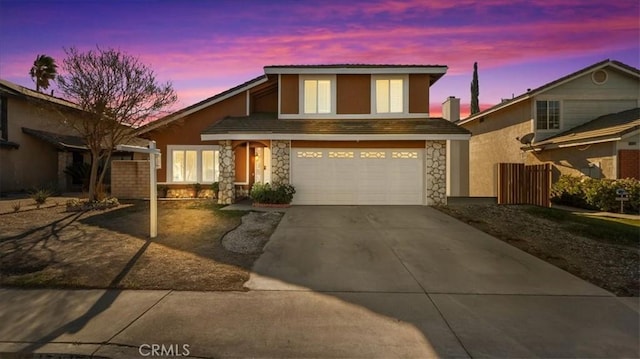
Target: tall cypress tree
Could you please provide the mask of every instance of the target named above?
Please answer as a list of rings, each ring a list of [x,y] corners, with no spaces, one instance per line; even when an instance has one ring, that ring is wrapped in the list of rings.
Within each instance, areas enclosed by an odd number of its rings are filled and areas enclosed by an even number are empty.
[[[471,84],[471,100],[470,111],[471,115],[480,112],[479,103],[479,87],[477,67],[477,62],[474,62],[474,67],[473,78]]]

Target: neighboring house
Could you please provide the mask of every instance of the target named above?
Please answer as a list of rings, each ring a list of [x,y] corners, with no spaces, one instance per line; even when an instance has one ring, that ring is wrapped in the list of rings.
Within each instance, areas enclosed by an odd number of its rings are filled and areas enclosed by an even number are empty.
[[[469,143],[470,196],[497,196],[497,164],[503,162],[532,164],[553,163],[555,181],[561,174],[584,175],[597,178],[640,178],[638,167],[638,155],[640,148],[638,109],[640,105],[640,70],[617,61],[606,60],[585,68],[535,89],[457,122],[457,124],[473,133]]]
[[[91,162],[84,141],[74,129],[62,122],[58,110],[63,111],[69,116],[73,116],[68,112],[76,112],[81,119],[83,113],[71,102],[31,90],[5,80],[0,80],[0,193],[29,190],[39,187],[51,187],[64,191],[81,189],[82,183],[72,183],[72,178],[65,173],[65,169],[72,164]],[[131,158],[131,154],[120,153],[114,158]],[[54,106],[40,106],[43,102]]]
[[[238,197],[246,196],[254,183],[289,183],[295,186],[294,204],[406,204],[427,205],[445,203],[447,195],[466,195],[467,173],[459,173],[458,162],[465,159],[458,149],[466,144],[470,135],[467,131],[446,120],[429,116],[429,88],[446,73],[446,66],[413,65],[304,65],[300,66],[266,66],[264,75],[142,127],[139,135],[156,141],[162,153],[162,167],[158,171],[158,181],[167,186],[219,183],[218,202],[231,203]]]

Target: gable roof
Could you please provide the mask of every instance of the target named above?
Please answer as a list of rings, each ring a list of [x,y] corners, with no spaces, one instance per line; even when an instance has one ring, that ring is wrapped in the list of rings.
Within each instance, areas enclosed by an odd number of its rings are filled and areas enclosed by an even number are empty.
[[[530,147],[523,147],[523,149],[537,149],[566,147],[619,140],[624,135],[634,131],[640,129],[640,107],[628,110],[602,116],[539,142],[535,143]]]
[[[171,114],[149,123],[138,128],[136,134],[139,135],[143,134],[180,119],[200,110],[229,98],[263,83],[268,79],[266,75],[261,75],[246,82],[217,94],[199,102],[179,110]]]
[[[278,119],[276,114],[260,113],[242,117],[227,117],[204,130],[201,135],[203,140],[213,140],[218,137],[226,139],[245,138],[249,135],[255,135],[263,139],[308,139],[312,138],[319,139],[328,136],[348,136],[352,141],[354,136],[362,136],[361,140],[366,140],[373,136],[379,139],[387,139],[391,136],[395,136],[399,139],[424,139],[429,136],[444,137],[451,135],[467,139],[470,135],[469,131],[441,118],[407,119],[394,119],[390,120],[376,119],[337,120],[333,119],[320,119],[316,120],[306,119]],[[417,138],[408,138],[412,136]]]
[[[143,134],[170,123],[185,117],[191,114],[268,81],[268,75],[291,73],[292,74],[320,73],[332,74],[347,73],[352,74],[363,73],[370,74],[374,73],[387,74],[431,74],[431,80],[430,85],[434,83],[446,73],[448,67],[444,65],[423,65],[411,64],[401,65],[379,64],[325,64],[323,65],[272,65],[264,67],[264,74],[232,88],[227,90],[161,118],[140,127],[137,131],[137,135]]]
[[[606,67],[611,66],[640,79],[640,70],[638,69],[615,60],[607,59],[589,66],[570,74],[536,88],[507,101],[501,103],[470,116],[457,122],[460,125],[467,123],[480,118],[484,116],[536,96],[541,93],[556,87],[592,71]]]

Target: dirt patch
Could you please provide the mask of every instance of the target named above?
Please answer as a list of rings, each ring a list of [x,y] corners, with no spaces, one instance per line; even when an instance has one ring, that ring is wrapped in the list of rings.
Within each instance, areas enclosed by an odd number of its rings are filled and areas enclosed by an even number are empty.
[[[232,212],[220,211],[211,201],[203,200],[186,201],[161,201],[158,208],[159,224],[157,239],[149,240],[149,203],[144,201],[135,201],[110,210],[79,213],[67,213],[63,206],[0,215],[0,284],[8,286],[41,287],[202,290],[245,290],[242,285],[249,277],[249,270],[259,255],[233,253],[223,247],[221,241],[223,235],[239,225],[245,212]]]
[[[640,292],[640,253],[638,242],[620,241],[613,240],[607,236],[597,238],[576,234],[576,224],[568,221],[555,221],[529,213],[526,206],[470,205],[458,205],[438,208],[438,209],[487,233],[575,275],[620,296],[638,296]],[[579,233],[584,233],[585,228],[581,228]]]
[[[234,253],[251,254],[258,254],[262,252],[263,248],[278,224],[283,214],[276,212],[252,212],[242,217],[241,225],[229,232],[223,237],[222,242],[224,248]]]

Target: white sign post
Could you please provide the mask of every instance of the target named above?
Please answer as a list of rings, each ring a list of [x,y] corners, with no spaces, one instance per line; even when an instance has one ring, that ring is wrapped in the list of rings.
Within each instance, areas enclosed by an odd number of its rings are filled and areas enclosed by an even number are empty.
[[[143,153],[149,154],[150,170],[150,238],[154,238],[157,237],[157,178],[156,157],[161,153],[156,147],[155,141],[149,141],[149,147],[132,146],[128,145],[116,145],[116,150],[121,151]]]

